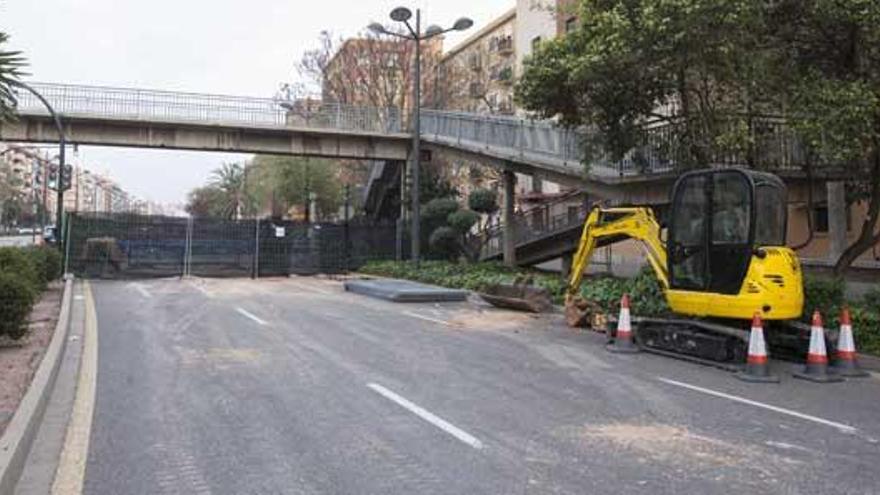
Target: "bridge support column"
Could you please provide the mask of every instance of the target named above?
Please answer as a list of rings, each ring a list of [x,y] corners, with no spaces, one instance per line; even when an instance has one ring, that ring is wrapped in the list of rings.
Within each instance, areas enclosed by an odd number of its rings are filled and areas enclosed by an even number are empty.
[[[516,235],[515,230],[515,225],[514,206],[516,177],[513,171],[505,170],[502,175],[503,177],[503,191],[504,201],[502,214],[503,228],[503,256],[504,264],[512,267],[516,265],[515,244]]]
[[[831,263],[835,263],[847,247],[847,217],[845,191],[845,183],[841,181],[827,182],[828,225],[829,243],[828,258]]]
[[[567,253],[561,256],[561,276],[566,280],[570,279],[572,267],[573,261],[573,253]]]

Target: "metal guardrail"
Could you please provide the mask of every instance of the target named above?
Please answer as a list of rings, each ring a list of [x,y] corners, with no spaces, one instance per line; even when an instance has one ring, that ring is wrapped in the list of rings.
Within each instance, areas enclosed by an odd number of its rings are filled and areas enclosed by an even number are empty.
[[[333,103],[317,103],[313,101],[293,101],[275,98],[244,97],[154,90],[47,83],[30,83],[32,87],[46,98],[58,112],[67,117],[80,117],[157,122],[177,122],[281,128],[295,127],[377,133],[396,133],[402,130],[399,108],[383,109]],[[46,110],[34,96],[24,91],[18,91],[18,113],[26,115],[47,115]]]

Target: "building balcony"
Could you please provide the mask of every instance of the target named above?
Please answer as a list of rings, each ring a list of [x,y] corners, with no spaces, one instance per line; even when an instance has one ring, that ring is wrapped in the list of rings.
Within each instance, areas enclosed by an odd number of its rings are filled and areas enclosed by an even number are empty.
[[[490,40],[490,51],[502,56],[508,56],[514,52],[514,48],[513,37],[509,35],[505,36],[496,36]]]
[[[513,83],[513,72],[512,67],[507,66],[497,70],[493,71],[490,75],[491,80],[504,85],[509,85]]]

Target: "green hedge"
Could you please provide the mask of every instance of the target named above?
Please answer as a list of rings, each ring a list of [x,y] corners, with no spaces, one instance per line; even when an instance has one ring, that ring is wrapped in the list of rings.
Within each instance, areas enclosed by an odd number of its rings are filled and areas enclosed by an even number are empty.
[[[517,276],[526,274],[532,277],[536,285],[548,289],[556,305],[564,301],[566,282],[557,274],[524,269],[511,269],[497,262],[468,264],[439,261],[424,261],[417,271],[410,262],[383,261],[367,263],[360,272],[381,276],[406,279],[448,287],[479,291],[488,284],[499,283],[512,283]],[[837,325],[841,308],[846,304],[850,307],[853,321],[854,334],[858,348],[862,352],[880,355],[880,289],[871,292],[861,301],[847,301],[844,296],[845,284],[838,280],[808,277],[804,281],[805,299],[803,320],[808,321],[814,309],[819,309],[825,318],[825,327],[832,328]],[[595,277],[586,277],[580,291],[586,299],[597,303],[610,313],[617,311],[621,296],[625,293],[630,294],[633,313],[644,316],[656,316],[668,314],[669,309],[655,276],[648,267],[633,278]]]
[[[823,317],[823,322],[826,328],[836,328],[839,324],[839,316],[844,306],[850,307],[854,336],[858,350],[861,352],[880,355],[880,290],[876,289],[870,290],[862,300],[846,300],[845,295],[845,282],[841,279],[806,276],[804,280],[805,301],[802,321],[809,322],[814,311],[819,310]]]
[[[0,272],[0,335],[7,335],[13,339],[17,339],[24,335],[27,330],[27,324],[28,316],[33,305],[36,295],[32,285],[22,278],[19,274],[12,272]]]
[[[0,335],[6,335],[16,340],[24,335],[27,329],[27,319],[35,301],[40,292],[45,289],[47,283],[59,277],[61,272],[61,257],[57,250],[47,247],[31,247],[25,248],[5,247],[0,249]]]
[[[30,286],[34,292],[39,292],[44,288],[45,284],[43,277],[40,271],[41,267],[35,262],[34,257],[29,254],[29,249],[25,248],[11,247],[4,247],[0,249],[0,272],[15,275]]]
[[[526,269],[512,269],[496,262],[468,264],[440,261],[423,261],[417,271],[409,262],[382,261],[368,263],[359,270],[368,274],[413,280],[448,287],[479,291],[487,285],[498,283],[512,283],[518,276],[529,275],[537,286],[547,289],[556,304],[563,303],[567,282],[558,274]],[[643,314],[661,314],[668,311],[665,300],[652,272],[645,270],[636,277],[628,279],[608,277],[591,277],[585,280],[581,290],[584,297],[594,301],[611,311],[618,307],[620,299],[624,293],[629,293],[633,301],[633,309]]]
[[[43,283],[48,283],[57,279],[61,276],[62,264],[62,257],[58,250],[47,246],[26,248],[26,252],[31,258]]]

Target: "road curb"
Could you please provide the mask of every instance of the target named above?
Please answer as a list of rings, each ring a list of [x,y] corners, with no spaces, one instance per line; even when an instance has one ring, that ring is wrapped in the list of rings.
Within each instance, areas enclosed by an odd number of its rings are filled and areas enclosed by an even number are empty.
[[[877,373],[880,373],[880,358],[870,355],[862,354],[858,354],[858,360],[859,364],[863,369]]]
[[[72,302],[73,278],[66,278],[59,316],[52,339],[40,364],[23,398],[0,440],[0,494],[12,493],[20,477],[41,420],[46,409],[49,397],[54,384],[66,345],[69,328]]]

